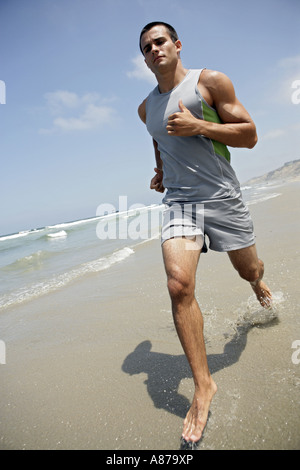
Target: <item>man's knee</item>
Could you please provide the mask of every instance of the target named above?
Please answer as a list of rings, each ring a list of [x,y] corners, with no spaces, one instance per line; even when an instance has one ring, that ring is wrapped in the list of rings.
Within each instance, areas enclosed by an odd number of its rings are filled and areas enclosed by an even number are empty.
[[[241,278],[252,283],[257,281],[261,279],[263,276],[264,269],[264,265],[262,261],[260,260],[259,259],[257,263],[252,263],[247,265],[243,265],[237,269]]]
[[[188,298],[193,297],[194,293],[194,281],[187,276],[182,273],[176,273],[168,276],[168,288],[171,299],[174,303],[181,302]]]

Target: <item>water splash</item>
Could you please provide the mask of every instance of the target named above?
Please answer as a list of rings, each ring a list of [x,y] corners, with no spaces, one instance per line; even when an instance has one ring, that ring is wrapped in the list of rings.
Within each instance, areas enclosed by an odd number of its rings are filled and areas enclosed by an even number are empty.
[[[280,308],[285,299],[283,292],[276,292],[272,294],[273,297],[271,306],[267,308],[260,306],[255,295],[253,295],[248,299],[247,303],[240,308],[240,313],[237,322],[237,327],[242,327],[246,328],[255,327],[261,327],[268,326],[272,323],[279,320]]]

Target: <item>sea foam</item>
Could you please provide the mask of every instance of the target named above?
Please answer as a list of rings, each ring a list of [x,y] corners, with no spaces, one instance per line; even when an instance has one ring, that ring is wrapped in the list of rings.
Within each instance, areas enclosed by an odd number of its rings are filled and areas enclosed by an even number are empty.
[[[73,269],[51,278],[22,288],[15,292],[4,295],[0,297],[0,308],[3,309],[12,306],[17,305],[55,291],[84,276],[91,273],[96,273],[109,268],[115,264],[123,261],[134,253],[134,250],[129,247],[125,247],[108,255],[92,261],[84,263]]]
[[[47,237],[52,238],[63,238],[67,236],[67,232],[63,230],[61,230],[61,231],[53,233],[51,233],[47,234]]]

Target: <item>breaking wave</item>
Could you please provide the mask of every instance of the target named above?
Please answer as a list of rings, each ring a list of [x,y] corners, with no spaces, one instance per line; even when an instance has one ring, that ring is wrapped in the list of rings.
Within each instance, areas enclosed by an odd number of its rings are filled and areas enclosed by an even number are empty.
[[[90,273],[96,273],[109,268],[113,265],[123,261],[134,253],[134,250],[128,247],[124,247],[108,255],[92,261],[83,264],[71,270],[55,276],[49,279],[23,287],[15,292],[11,292],[0,297],[0,307],[2,309],[28,301],[49,293],[61,288],[78,279]],[[30,256],[18,261],[16,263],[29,263],[32,261]],[[33,256],[43,256],[43,253],[37,253]]]

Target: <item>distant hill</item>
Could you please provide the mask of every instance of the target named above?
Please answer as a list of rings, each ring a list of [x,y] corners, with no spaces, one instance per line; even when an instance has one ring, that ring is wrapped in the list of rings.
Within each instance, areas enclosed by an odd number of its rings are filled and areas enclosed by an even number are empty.
[[[261,176],[253,178],[242,184],[252,186],[258,184],[265,183],[269,183],[282,182],[288,180],[300,180],[300,159],[298,159],[293,161],[287,162],[281,167],[273,171],[271,171]]]

